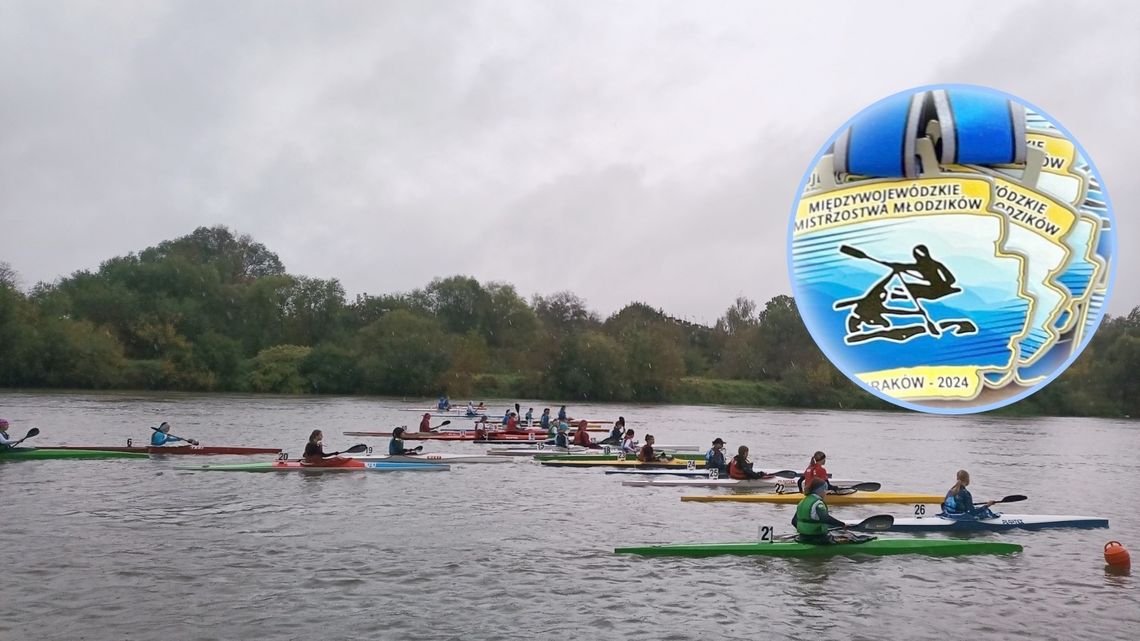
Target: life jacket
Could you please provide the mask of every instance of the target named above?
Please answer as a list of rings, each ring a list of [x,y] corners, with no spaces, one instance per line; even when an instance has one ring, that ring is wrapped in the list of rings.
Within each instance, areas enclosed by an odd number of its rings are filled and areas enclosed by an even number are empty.
[[[737,458],[734,456],[728,466],[729,475],[731,479],[746,480],[748,476],[739,467],[737,463]]]
[[[801,500],[796,509],[796,518],[797,522],[796,527],[798,533],[807,536],[822,536],[827,534],[829,527],[827,523],[814,520],[812,516],[812,510],[816,503],[822,500],[817,494],[808,494],[805,498]]]
[[[567,439],[565,433],[559,432],[555,438],[555,446],[558,447],[564,448],[568,447]]]
[[[391,438],[389,446],[389,455],[403,455],[403,442],[401,439]]]
[[[587,431],[580,431],[576,433],[574,439],[574,445],[580,445],[587,446],[591,445],[590,437]]]

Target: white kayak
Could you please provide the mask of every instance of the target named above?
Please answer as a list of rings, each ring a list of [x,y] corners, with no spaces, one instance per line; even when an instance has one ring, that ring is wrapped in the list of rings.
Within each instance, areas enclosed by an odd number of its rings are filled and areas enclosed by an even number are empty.
[[[672,469],[638,469],[606,470],[604,474],[623,474],[652,477],[659,476],[676,476],[693,478],[716,479],[720,477],[715,471],[701,468],[696,469],[680,468]],[[772,471],[781,470],[784,468],[771,468],[771,470],[764,468],[760,471]],[[785,479],[793,481],[794,485],[794,479]]]
[[[1108,519],[1099,517],[1064,515],[1019,515],[998,513],[995,518],[986,519],[960,518],[952,518],[941,515],[924,516],[909,518],[896,518],[890,531],[962,531],[1057,528],[1061,527],[1080,528],[1093,528],[1108,527]],[[859,524],[860,520],[846,520],[849,525]]]
[[[786,491],[794,492],[798,491],[796,479],[789,479],[778,477],[768,477],[760,479],[741,480],[721,477],[717,478],[686,478],[650,477],[627,480],[622,481],[622,486],[643,487],[701,487],[742,489],[753,488],[769,489],[777,492]],[[852,485],[866,482],[858,480],[834,480],[830,482],[837,487],[848,487]]]
[[[540,454],[565,454],[570,455],[591,452],[602,452],[602,450],[592,449],[578,446],[567,448],[560,448],[552,446],[547,446],[542,448],[529,447],[501,448],[491,448],[486,451],[487,454],[493,456],[519,457],[520,456],[533,457]]]
[[[366,462],[403,462],[456,464],[461,463],[476,463],[480,464],[511,463],[514,459],[504,456],[497,456],[473,454],[425,453],[416,455],[350,455],[345,458],[352,458]]]

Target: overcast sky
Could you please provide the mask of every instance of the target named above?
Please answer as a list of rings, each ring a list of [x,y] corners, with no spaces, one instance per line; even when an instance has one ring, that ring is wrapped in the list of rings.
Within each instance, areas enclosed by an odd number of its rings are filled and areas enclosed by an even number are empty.
[[[1075,134],[1097,164],[1114,201],[1122,249],[1111,313],[1121,313],[1140,303],[1135,218],[1140,192],[1135,167],[1140,88],[1140,3],[1002,2],[913,3],[541,2],[53,2],[0,1],[0,254],[30,286],[216,223],[250,235],[278,253],[291,273],[340,279],[349,294],[406,291],[451,273],[513,283],[525,297],[570,289],[605,316],[636,299],[696,321],[712,323],[739,294],[760,301],[790,291],[785,260],[786,226],[800,177],[819,147],[847,118],[884,95],[929,82],[963,82],[995,86],[1039,105]]]

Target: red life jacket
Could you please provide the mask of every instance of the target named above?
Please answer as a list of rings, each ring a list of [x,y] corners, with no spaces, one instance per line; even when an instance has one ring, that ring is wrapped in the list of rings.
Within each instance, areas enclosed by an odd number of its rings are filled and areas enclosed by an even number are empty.
[[[737,465],[737,458],[733,457],[728,466],[729,476],[733,479],[744,480],[748,478],[744,473]]]

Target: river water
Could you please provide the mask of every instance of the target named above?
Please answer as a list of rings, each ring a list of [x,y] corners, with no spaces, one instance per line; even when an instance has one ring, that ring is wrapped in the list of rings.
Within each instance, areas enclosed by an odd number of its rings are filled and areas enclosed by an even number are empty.
[[[907,413],[748,410],[726,407],[570,405],[570,414],[595,420],[624,416],[640,437],[648,430],[661,443],[708,444],[715,436],[749,446],[759,469],[802,469],[813,450],[824,449],[833,476],[881,481],[884,491],[945,492],[959,467],[969,469],[976,500],[1023,492],[1031,500],[1006,507],[1006,513],[1107,515],[1111,529],[977,534],[1025,545],[1020,555],[949,558],[913,556],[837,558],[825,560],[745,558],[651,559],[613,555],[614,546],[644,543],[736,541],[754,539],[761,524],[789,533],[793,506],[680,503],[680,495],[719,490],[627,487],[601,471],[543,467],[525,459],[509,465],[455,465],[446,473],[209,473],[174,470],[175,466],[208,462],[205,458],[1,462],[0,639],[674,639],[1134,639],[1140,620],[1136,576],[1105,571],[1101,547],[1117,538],[1139,555],[1140,424],[1129,421],[930,416]],[[28,444],[117,445],[149,439],[149,427],[165,420],[179,433],[213,445],[271,445],[299,454],[311,429],[322,428],[329,451],[361,441],[340,433],[418,424],[417,403],[393,399],[0,392],[0,415],[11,420],[15,436],[37,426],[44,432]],[[856,518],[883,512],[908,517],[910,506],[836,506],[837,517]],[[449,452],[480,452],[486,446],[436,443],[424,448]]]

